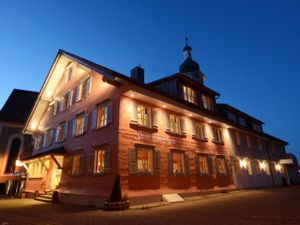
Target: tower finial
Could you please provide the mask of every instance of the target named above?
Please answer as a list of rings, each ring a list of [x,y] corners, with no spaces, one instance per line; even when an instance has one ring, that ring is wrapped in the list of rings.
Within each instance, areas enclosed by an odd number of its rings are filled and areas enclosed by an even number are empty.
[[[186,45],[188,45],[188,38],[187,33],[185,37]]]

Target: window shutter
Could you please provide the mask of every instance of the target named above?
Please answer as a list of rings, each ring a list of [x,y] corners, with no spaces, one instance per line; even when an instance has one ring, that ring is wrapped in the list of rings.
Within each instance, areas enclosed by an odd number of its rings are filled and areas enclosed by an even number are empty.
[[[36,150],[37,149],[38,141],[38,137],[36,137],[38,136],[34,137],[33,149]]]
[[[158,113],[156,109],[152,108],[152,128],[157,129],[158,129]]]
[[[72,121],[72,135],[73,137],[76,136],[76,119],[75,117]]]
[[[225,160],[225,166],[226,172],[225,170],[225,175],[228,175],[229,173],[229,167],[230,161],[226,159]],[[250,166],[251,168],[251,163]],[[247,168],[248,170],[248,165]],[[250,163],[250,162],[249,161],[249,163]]]
[[[66,140],[68,135],[68,127],[69,127],[67,122],[65,122],[64,127],[63,141],[64,140]]]
[[[46,142],[45,144],[46,140],[46,134],[45,132],[42,136],[42,147],[46,147],[45,146]]]
[[[165,130],[168,132],[170,132],[170,117],[169,113],[165,113],[165,127],[166,125]]]
[[[83,132],[86,132],[88,128],[88,115],[89,114],[85,113],[83,121],[84,125],[83,130]]]
[[[136,174],[137,172],[137,161],[136,150],[135,148],[131,148],[130,150],[129,148],[129,155],[128,153],[129,158],[128,163],[129,161],[129,174]]]
[[[172,153],[170,152],[169,151],[167,156],[168,162],[168,172],[169,176],[173,175],[173,166],[172,157]]]
[[[84,96],[88,96],[90,92],[91,86],[91,77],[89,78],[85,81],[86,83],[86,87],[85,91]]]
[[[159,175],[160,171],[160,150],[155,150],[154,153],[154,174]]]
[[[52,129],[48,132],[50,132],[49,135],[49,140],[50,138],[49,145],[50,145],[54,143],[56,142],[54,142],[55,140],[54,139],[55,135],[53,135],[54,131],[54,129]]]
[[[62,97],[59,103],[60,109],[60,111],[62,111],[66,108],[64,108],[65,104],[65,99],[66,98]]]
[[[93,109],[92,114],[92,127],[90,128],[95,129],[97,128],[97,121],[98,107],[97,107]]]
[[[68,97],[67,108],[71,107],[72,105],[73,99],[73,95],[74,91],[73,90],[68,93]]]
[[[192,137],[197,137],[196,129],[195,125],[196,127],[196,121],[192,120],[191,119],[192,127],[191,131],[192,133]]]
[[[131,120],[130,122],[136,124],[138,123],[137,116],[137,104],[133,102],[132,101],[131,114],[130,116]]]
[[[85,155],[80,155],[79,168],[79,174],[77,175],[83,175],[84,174],[85,166],[85,157],[86,159]]]
[[[189,156],[186,152],[184,155],[184,162],[185,164],[184,165],[185,169],[184,167],[185,171],[185,176],[189,176],[190,174],[190,169]]]
[[[210,176],[213,176],[214,173],[213,160],[212,156],[208,156],[207,161],[208,159],[208,167]]]
[[[105,149],[104,160],[104,173],[109,173],[111,169],[111,162],[110,164],[111,160],[111,151],[112,150],[108,149],[106,151]]]
[[[89,154],[87,159],[88,167],[88,174],[91,175],[93,174],[94,168],[94,152],[90,154]]]
[[[53,106],[53,116],[55,116],[58,112],[58,103],[56,100]]]
[[[77,103],[80,99],[81,101],[81,96],[82,84],[79,84],[76,89],[76,96],[75,100]]]
[[[55,133],[55,138],[54,143],[58,143],[59,132],[62,132],[60,130],[62,129],[59,127],[57,127]]]
[[[199,154],[196,154],[195,161],[195,172],[198,177],[200,174],[201,174],[199,162]]]
[[[220,174],[219,165],[219,159],[217,156],[215,159],[215,163],[216,173],[219,177]]]
[[[182,116],[180,119],[181,127],[181,133],[182,135],[186,135],[186,121],[187,123],[186,118],[185,120]]]
[[[110,100],[107,106],[107,124],[112,122],[112,115],[113,117],[112,112],[112,103]]]
[[[67,160],[67,173],[68,175],[72,175],[73,161],[73,156],[70,156]]]

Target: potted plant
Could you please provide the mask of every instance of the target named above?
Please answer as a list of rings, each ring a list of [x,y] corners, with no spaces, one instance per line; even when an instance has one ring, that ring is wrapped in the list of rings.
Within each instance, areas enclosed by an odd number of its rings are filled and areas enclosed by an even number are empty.
[[[104,203],[104,210],[110,211],[123,210],[128,209],[129,207],[129,201],[127,196],[122,196],[121,188],[120,183],[120,177],[121,176],[117,175],[115,181],[113,185],[112,192],[110,196],[109,200]]]

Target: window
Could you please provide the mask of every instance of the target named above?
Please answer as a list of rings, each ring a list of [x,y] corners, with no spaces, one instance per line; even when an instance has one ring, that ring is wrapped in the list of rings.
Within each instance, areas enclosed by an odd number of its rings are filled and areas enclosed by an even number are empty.
[[[96,147],[94,152],[93,155],[90,155],[94,158],[92,159],[90,159],[89,171],[92,171],[93,174],[102,174],[110,171],[110,149],[109,149],[102,147]]]
[[[63,99],[61,103],[62,104],[64,105],[60,107],[64,108],[63,109],[63,110],[71,107],[73,99],[73,91],[70,91],[66,93],[62,99]]]
[[[143,173],[152,173],[153,171],[153,151],[152,149],[138,148],[137,151],[137,171]]]
[[[200,174],[204,175],[208,175],[209,173],[208,160],[208,156],[206,155],[199,155],[199,166]]]
[[[137,105],[137,123],[142,126],[149,127],[150,127],[150,121],[151,115],[150,117],[151,109],[148,107],[146,107],[141,105]]]
[[[262,131],[261,126],[261,125],[254,123],[252,123],[253,130],[261,132]]]
[[[262,174],[261,173],[260,164],[258,160],[253,160],[252,162],[255,174],[258,175]]]
[[[18,138],[16,138],[12,140],[11,145],[9,151],[8,157],[5,169],[5,173],[14,173],[15,171],[15,161],[16,161],[18,157],[21,144],[21,140]]]
[[[184,153],[182,152],[172,152],[172,162],[173,174],[183,174],[184,172]]]
[[[85,155],[83,154],[77,154],[69,157],[68,166],[68,175],[77,176],[82,175],[84,173],[85,163]]]
[[[59,102],[59,111],[61,112],[65,110],[66,108],[66,102],[67,104],[66,100],[66,96],[65,96],[61,97],[61,98]]]
[[[237,118],[236,114],[235,114],[231,112],[227,111],[227,115],[228,119],[233,120],[231,121],[237,122]]]
[[[216,158],[217,166],[217,171],[219,175],[227,175],[227,171],[225,158],[223,157],[218,157]]]
[[[205,129],[205,125],[204,124],[200,122],[194,121],[193,125],[194,127],[194,132],[193,137],[197,139],[206,140],[207,140]]]
[[[88,120],[87,115],[86,113],[82,113],[78,115],[77,115],[75,119],[73,120],[72,125],[72,136],[78,136],[83,134],[87,129]]]
[[[239,117],[239,124],[243,126],[246,126],[247,124],[245,118],[241,117]]]
[[[223,138],[222,129],[218,127],[212,127],[213,135],[213,141],[217,143],[223,143]]]
[[[76,99],[75,97],[76,102],[77,102],[88,96],[90,92],[91,86],[91,77],[88,78],[80,83],[77,87],[76,90]]]
[[[246,135],[246,139],[247,147],[250,148],[251,146],[251,141],[249,135]]]
[[[214,107],[213,109],[213,105],[212,98],[202,94],[201,96],[202,98],[203,107],[208,110],[213,111]]]
[[[262,141],[259,137],[257,140],[257,146],[259,150],[262,150],[263,149],[262,142]]]
[[[55,116],[58,112],[58,108],[59,102],[57,101],[54,102],[49,105],[49,119],[50,119]]]
[[[184,86],[183,87],[184,100],[194,104],[196,104],[196,92],[192,89],[190,87]]]
[[[180,121],[180,117],[172,114],[169,115],[170,128],[170,132],[176,133],[179,134],[181,133]]]
[[[68,123],[64,122],[65,123],[61,123],[57,128],[56,131],[55,142],[57,143],[64,142],[62,141],[66,140],[68,132]]]
[[[53,129],[49,129],[51,130],[47,130],[44,134],[43,138],[43,142],[42,146],[45,147],[50,146],[48,145],[52,144],[53,133]]]
[[[92,113],[92,129],[95,129],[107,126],[112,120],[112,103],[113,102],[110,101],[106,102],[96,106]]]
[[[240,146],[239,145],[241,144],[240,139],[240,133],[236,131],[235,134],[236,145]]]

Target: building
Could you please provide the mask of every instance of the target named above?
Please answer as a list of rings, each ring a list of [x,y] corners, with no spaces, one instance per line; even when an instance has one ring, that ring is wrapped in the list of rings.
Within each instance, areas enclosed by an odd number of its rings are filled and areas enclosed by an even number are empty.
[[[38,93],[30,91],[20,90],[14,89],[5,103],[0,112],[0,195],[9,194],[16,195],[22,184],[19,182],[21,169],[16,167],[16,160],[23,156],[28,156],[31,154],[32,146],[32,140],[30,135],[22,135],[22,131],[28,116],[29,115],[38,94]]]
[[[103,202],[109,197],[115,177],[120,174],[122,191],[135,203],[160,200],[162,193],[178,193],[185,195],[207,191],[216,191],[255,186],[270,186],[281,183],[275,177],[273,184],[269,168],[270,162],[277,166],[280,176],[285,176],[284,165],[279,165],[278,160],[285,153],[284,146],[288,143],[262,132],[261,121],[247,116],[247,122],[254,122],[251,128],[235,123],[228,118],[220,111],[235,109],[215,104],[218,93],[204,85],[205,78],[197,62],[193,61],[190,46],[186,45],[183,50],[185,59],[178,73],[147,84],[144,83],[144,70],[138,66],[133,69],[129,77],[62,50],[58,52],[41,90],[38,98],[24,128],[24,133],[33,135],[35,142],[32,155],[25,160],[28,165],[28,176],[25,191],[29,193],[43,193],[50,190],[58,190],[61,201],[102,206]],[[234,139],[232,135],[235,131],[251,136],[252,149],[256,149],[255,141],[259,139],[258,148],[266,143],[272,143],[275,147],[273,159],[265,150],[257,154],[243,154],[247,149],[236,148],[233,143]],[[245,174],[248,163],[243,161],[245,156],[250,160],[262,163],[255,169],[265,178],[257,179],[258,184],[252,185],[255,179],[250,179],[252,174],[238,178],[240,172]],[[239,115],[246,115],[238,110],[234,110]]]

